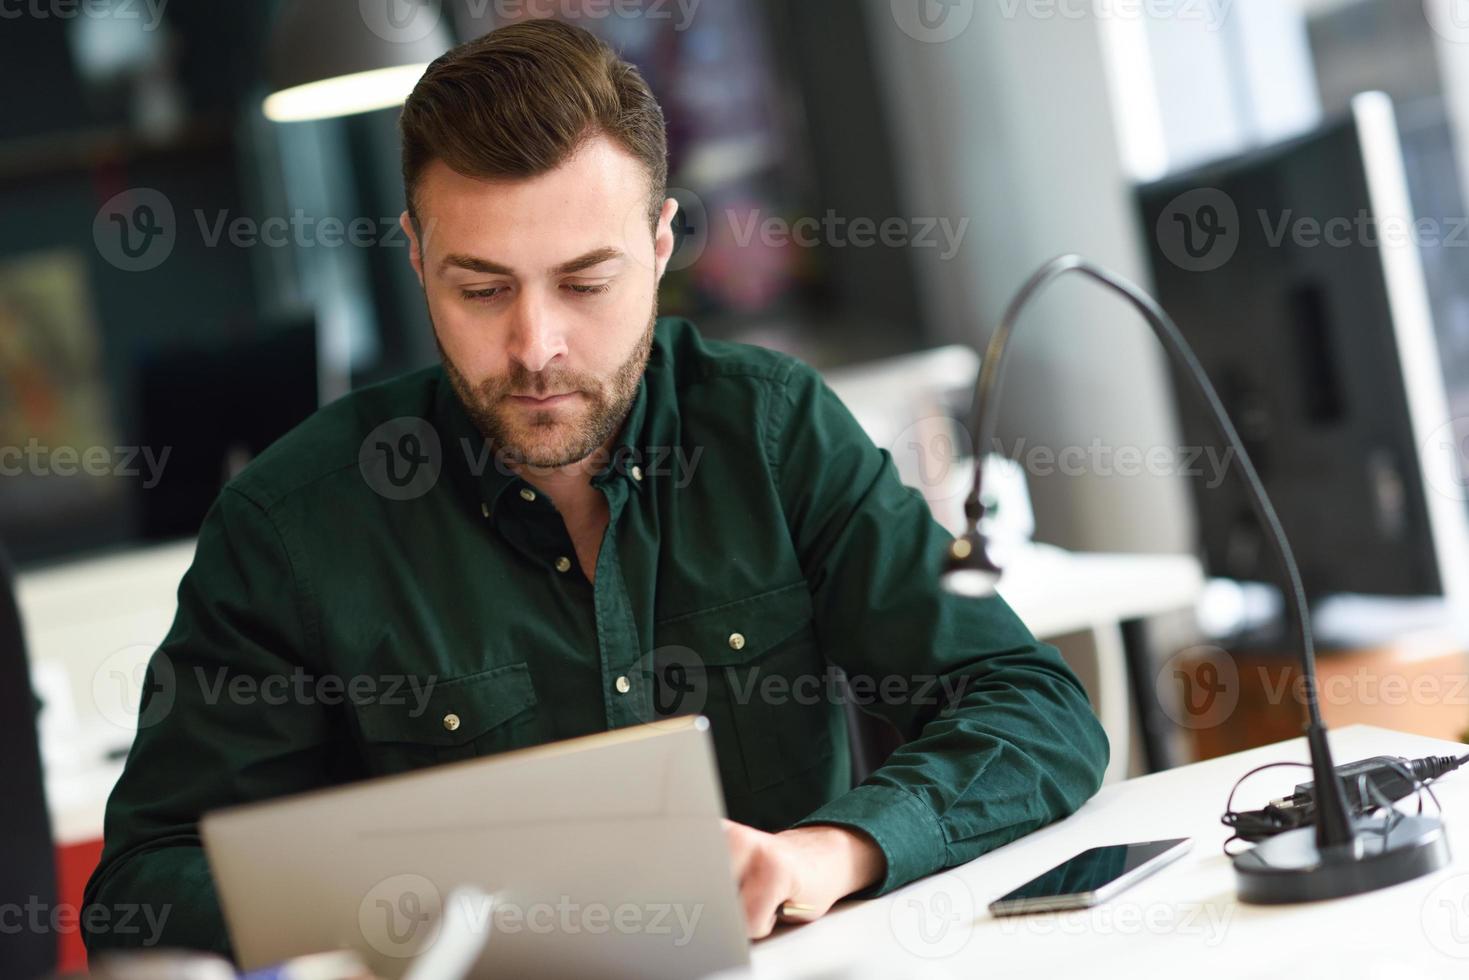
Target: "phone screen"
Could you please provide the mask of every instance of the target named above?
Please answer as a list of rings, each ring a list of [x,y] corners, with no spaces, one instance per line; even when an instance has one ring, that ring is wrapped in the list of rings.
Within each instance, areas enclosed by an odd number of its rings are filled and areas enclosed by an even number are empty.
[[[998,899],[995,904],[1017,901],[1083,894],[1096,891],[1116,880],[1134,872],[1185,842],[1187,838],[1180,838],[1091,848],[1064,862]]]

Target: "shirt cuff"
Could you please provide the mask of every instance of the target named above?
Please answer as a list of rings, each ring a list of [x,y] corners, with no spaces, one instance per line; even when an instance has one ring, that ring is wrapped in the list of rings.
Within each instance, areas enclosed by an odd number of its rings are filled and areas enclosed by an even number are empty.
[[[886,872],[879,882],[853,895],[859,898],[877,897],[947,866],[947,847],[943,831],[933,811],[914,795],[898,788],[865,783],[831,801],[793,825],[834,824],[864,832],[874,840],[886,858]]]

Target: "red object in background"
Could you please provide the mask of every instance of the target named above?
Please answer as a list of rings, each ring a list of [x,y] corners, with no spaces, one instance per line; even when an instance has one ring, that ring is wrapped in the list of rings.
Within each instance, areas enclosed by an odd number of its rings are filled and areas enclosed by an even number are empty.
[[[103,839],[98,839],[57,846],[55,851],[58,883],[58,902],[61,907],[70,907],[80,911],[83,906],[83,895],[87,881],[99,862],[103,846]],[[80,928],[59,932],[59,958],[57,972],[61,976],[85,971],[88,964]]]

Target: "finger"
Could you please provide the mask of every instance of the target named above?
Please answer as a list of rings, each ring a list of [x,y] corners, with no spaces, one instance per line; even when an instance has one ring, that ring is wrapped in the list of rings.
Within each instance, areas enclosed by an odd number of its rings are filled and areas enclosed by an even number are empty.
[[[752,861],[745,876],[741,882],[741,897],[746,919],[748,936],[753,939],[763,938],[774,929],[779,904],[788,898],[787,877],[778,861],[767,852],[761,851],[756,859]]]

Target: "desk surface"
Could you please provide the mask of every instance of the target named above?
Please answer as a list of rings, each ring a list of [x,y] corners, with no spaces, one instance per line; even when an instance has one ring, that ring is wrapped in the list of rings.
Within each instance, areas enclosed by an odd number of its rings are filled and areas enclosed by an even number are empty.
[[[1229,831],[1218,822],[1228,792],[1238,777],[1263,762],[1307,760],[1304,739],[1297,739],[1108,786],[1071,817],[964,865],[872,901],[847,903],[816,923],[785,929],[753,949],[754,976],[761,978],[824,976],[851,962],[853,977],[915,978],[1096,977],[1278,978],[1282,980],[1322,977],[1420,978],[1469,976],[1469,768],[1449,775],[1436,788],[1456,858],[1450,868],[1416,881],[1362,896],[1297,906],[1253,907],[1236,901],[1230,861],[1220,851]],[[989,902],[1056,863],[1090,846],[1177,836],[1194,837],[1193,852],[1102,906],[1089,910],[996,919],[985,909]],[[1376,755],[1463,754],[1462,745],[1365,726],[1353,726],[1330,734],[1338,763]],[[1236,800],[1238,806],[1254,807],[1290,791],[1306,772],[1289,766],[1255,775]]]

